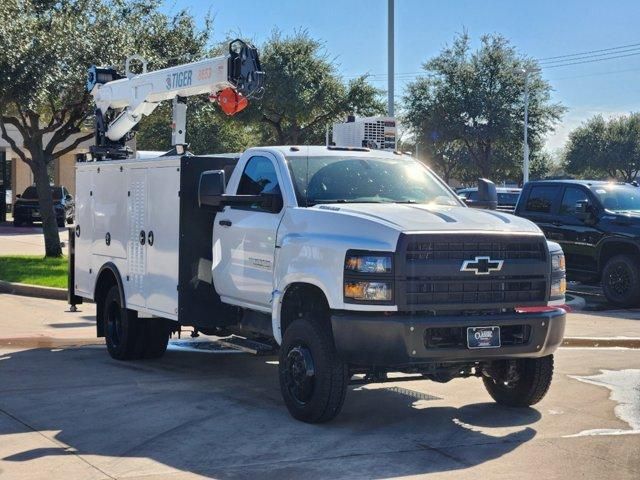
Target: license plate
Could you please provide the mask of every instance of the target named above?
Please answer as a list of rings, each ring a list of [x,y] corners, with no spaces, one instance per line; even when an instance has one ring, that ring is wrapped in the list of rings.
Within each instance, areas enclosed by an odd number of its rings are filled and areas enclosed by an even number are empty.
[[[472,349],[491,348],[498,348],[501,346],[500,335],[500,327],[496,326],[490,326],[486,327],[467,327],[467,340],[468,348]]]

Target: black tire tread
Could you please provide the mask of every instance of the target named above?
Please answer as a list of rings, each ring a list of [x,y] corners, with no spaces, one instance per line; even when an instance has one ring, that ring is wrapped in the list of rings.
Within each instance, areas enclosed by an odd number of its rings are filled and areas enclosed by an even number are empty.
[[[602,280],[603,291],[608,301],[619,307],[624,308],[632,307],[640,305],[640,267],[638,266],[640,263],[640,255],[621,254],[620,255],[616,255],[609,259],[602,270]],[[631,292],[627,295],[627,299],[621,301],[614,298],[608,293],[608,289],[604,280],[607,275],[607,271],[610,266],[619,262],[624,263],[630,266],[634,270],[636,282],[635,286],[631,286]]]
[[[314,319],[309,319],[308,316],[294,321],[286,330],[281,351],[280,362],[283,363],[288,351],[287,344],[295,338],[304,338],[315,339],[321,355],[330,362],[328,391],[324,393],[325,400],[320,408],[309,411],[298,410],[293,402],[288,401],[288,393],[281,377],[281,389],[287,407],[294,418],[307,423],[322,423],[330,421],[340,412],[345,399],[348,387],[348,366],[338,358],[330,330]]]
[[[497,383],[491,378],[487,377],[483,377],[484,384],[491,397],[499,404],[515,407],[527,407],[536,404],[541,401],[549,390],[554,370],[554,359],[552,354],[548,356],[539,358],[531,358],[518,360],[520,368],[520,379],[516,385],[512,388],[507,388]]]

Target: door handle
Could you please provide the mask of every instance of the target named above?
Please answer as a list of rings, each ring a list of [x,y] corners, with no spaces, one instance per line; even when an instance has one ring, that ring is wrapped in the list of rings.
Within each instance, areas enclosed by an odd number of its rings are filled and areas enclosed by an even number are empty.
[[[149,231],[147,235],[147,241],[149,246],[153,246],[154,242],[154,235],[153,231]]]
[[[219,225],[228,227],[232,226],[232,221],[228,220],[224,219],[226,220],[221,220],[217,223],[219,223]]]
[[[144,245],[146,241],[146,235],[144,231],[145,230],[141,230],[139,234],[139,241],[141,245]]]

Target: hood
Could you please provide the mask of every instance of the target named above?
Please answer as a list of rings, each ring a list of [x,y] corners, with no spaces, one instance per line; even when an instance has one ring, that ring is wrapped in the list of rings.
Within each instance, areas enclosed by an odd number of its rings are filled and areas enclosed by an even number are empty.
[[[461,207],[422,204],[364,203],[354,203],[352,204],[326,204],[313,207],[322,210],[329,210],[347,215],[351,215],[369,219],[404,232],[419,231],[470,231],[526,233],[543,233],[536,225],[528,220],[501,212]]]

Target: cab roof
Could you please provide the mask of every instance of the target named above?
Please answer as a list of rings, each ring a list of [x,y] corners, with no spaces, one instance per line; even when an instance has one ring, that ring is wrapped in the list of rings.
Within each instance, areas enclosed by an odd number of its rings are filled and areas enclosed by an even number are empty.
[[[328,156],[345,156],[380,158],[407,158],[408,156],[399,152],[395,152],[359,147],[323,146],[294,145],[292,146],[282,146],[256,147],[256,149],[265,150],[274,150],[279,152],[286,157]]]

